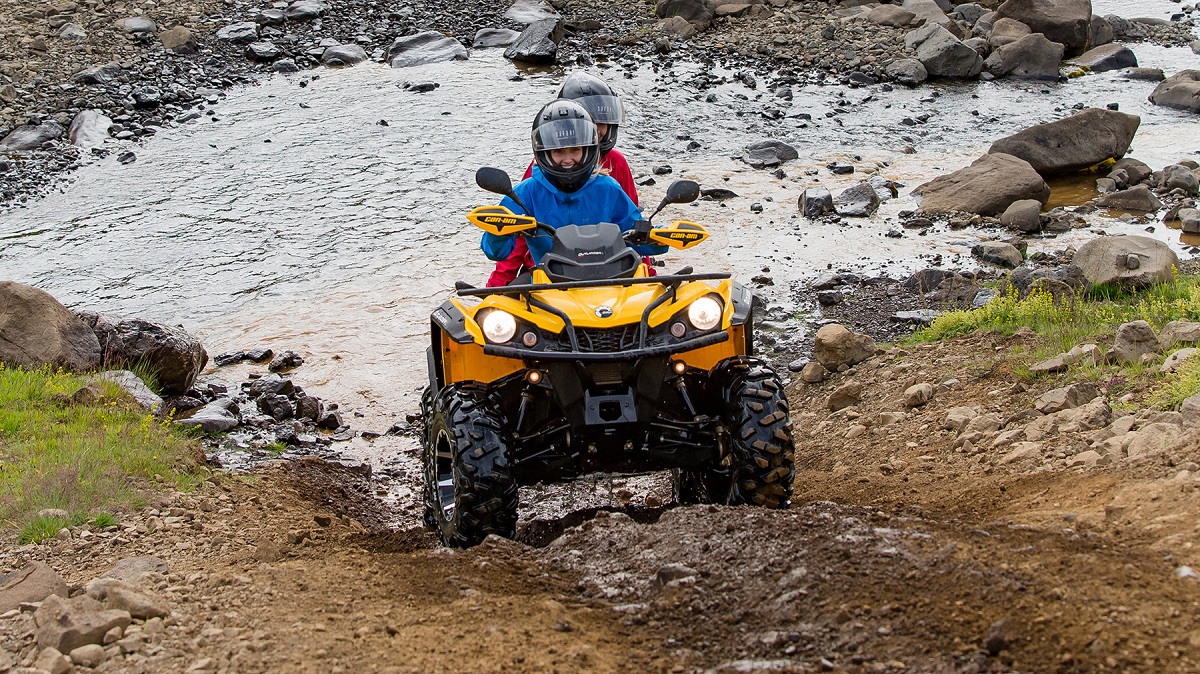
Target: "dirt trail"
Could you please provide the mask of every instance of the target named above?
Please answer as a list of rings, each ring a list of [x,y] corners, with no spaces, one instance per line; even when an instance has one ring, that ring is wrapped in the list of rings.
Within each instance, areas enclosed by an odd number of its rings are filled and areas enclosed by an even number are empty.
[[[657,482],[628,481],[630,507],[569,512],[522,527],[521,542],[492,541],[468,551],[445,551],[423,530],[388,531],[398,514],[375,497],[377,486],[364,472],[314,460],[293,462],[246,477],[219,477],[194,494],[171,496],[103,536],[0,551],[0,567],[11,568],[31,557],[47,561],[70,582],[81,586],[124,557],[152,554],[166,560],[171,571],[152,588],[171,603],[175,616],[147,649],[103,664],[97,671],[316,672],[777,671],[914,672],[1189,672],[1200,667],[1200,583],[1178,570],[1197,563],[1200,503],[1194,473],[1200,447],[1193,432],[1164,455],[1097,468],[1066,467],[1083,440],[1068,433],[1049,441],[1041,461],[1001,463],[1005,449],[968,452],[942,424],[949,408],[971,404],[1016,419],[1041,393],[1064,382],[1048,379],[1019,385],[1007,359],[1023,348],[1023,339],[983,336],[882,354],[819,385],[793,384],[791,394],[799,444],[796,505],[785,511],[657,504]],[[35,655],[28,613],[0,619],[1,645],[19,662]],[[903,409],[902,394],[912,380],[944,383],[954,378],[923,408]],[[864,387],[858,406],[831,413],[825,402],[831,391],[853,379]],[[1100,391],[1110,397],[1132,392],[1116,385]],[[865,434],[845,437],[857,423]]]

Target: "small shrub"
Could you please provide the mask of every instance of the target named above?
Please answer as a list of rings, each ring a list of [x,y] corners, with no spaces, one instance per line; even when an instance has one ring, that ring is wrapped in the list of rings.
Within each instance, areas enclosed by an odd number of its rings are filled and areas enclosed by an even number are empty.
[[[1200,357],[1194,356],[1186,361],[1159,386],[1149,395],[1149,403],[1158,408],[1170,410],[1175,409],[1185,400],[1194,395],[1200,394]]]
[[[71,525],[71,521],[63,518],[53,517],[36,516],[27,523],[21,530],[18,536],[18,540],[20,544],[40,543],[53,538],[58,531]]]
[[[105,512],[101,512],[94,517],[91,522],[92,525],[98,528],[105,528],[118,525],[118,521],[116,517],[111,514]]]

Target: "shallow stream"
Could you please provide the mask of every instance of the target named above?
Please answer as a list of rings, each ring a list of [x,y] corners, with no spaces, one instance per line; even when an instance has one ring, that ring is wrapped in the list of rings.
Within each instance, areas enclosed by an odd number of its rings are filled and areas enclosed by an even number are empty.
[[[137,161],[122,166],[114,153],[78,171],[66,189],[0,217],[0,276],[41,287],[69,306],[180,324],[200,336],[211,354],[261,346],[301,351],[307,362],[296,375],[308,390],[365,415],[349,423],[379,431],[416,408],[425,373],[428,315],[458,279],[481,284],[491,270],[463,213],[494,198],[474,185],[473,172],[480,165],[497,165],[516,174],[528,163],[528,119],[554,92],[563,72],[520,70],[494,50],[474,52],[470,60],[398,71],[376,64],[268,80],[226,93],[204,118],[160,133],[135,150]],[[746,279],[769,268],[775,284],[763,290],[769,303],[788,304],[791,284],[832,267],[902,274],[940,253],[948,265],[970,267],[969,246],[989,232],[936,230],[925,236],[883,237],[911,207],[910,188],[973,161],[993,140],[1038,122],[1059,118],[1075,105],[1103,107],[1111,102],[1143,119],[1130,154],[1156,168],[1196,154],[1200,123],[1194,115],[1153,106],[1146,101],[1154,83],[1123,80],[1111,72],[1059,84],[999,82],[884,89],[816,85],[797,87],[790,103],[735,81],[699,92],[687,85],[704,66],[678,62],[670,71],[646,64],[616,64],[599,72],[620,88],[629,119],[619,143],[638,177],[670,164],[672,173],[641,189],[643,205],[657,202],[670,178],[684,177],[737,192],[739,198],[667,209],[661,217],[684,216],[709,226],[714,236],[699,251],[667,255],[667,267],[728,270]],[[807,186],[846,187],[874,170],[907,186],[874,217],[840,224],[811,224],[797,214],[796,199]],[[745,144],[774,137],[796,146],[802,157],[783,166],[788,177],[780,180],[732,158]],[[1190,50],[1134,45],[1142,64],[1173,71],[1200,64]],[[385,439],[352,442],[349,454],[375,460],[412,446],[411,440]],[[1088,182],[1064,183],[1054,197],[1061,203],[1081,203],[1092,196]],[[1128,223],[1102,216],[1095,219],[1107,232],[1144,233],[1147,222]],[[1085,231],[1031,243],[1031,249],[1060,249]],[[1156,224],[1155,235],[1188,256],[1178,232]],[[856,174],[836,177],[823,167],[834,161],[852,161]],[[401,90],[404,82],[439,82],[437,90],[422,94]],[[786,115],[777,121],[761,113],[779,107]],[[930,115],[911,127],[901,121]]]

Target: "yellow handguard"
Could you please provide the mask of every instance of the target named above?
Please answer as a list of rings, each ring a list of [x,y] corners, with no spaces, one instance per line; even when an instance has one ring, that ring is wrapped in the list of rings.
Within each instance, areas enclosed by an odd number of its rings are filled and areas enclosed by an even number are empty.
[[[470,211],[467,217],[468,221],[486,232],[499,236],[517,234],[515,233],[536,229],[538,223],[534,217],[513,214],[508,208],[501,206],[479,206]]]
[[[687,249],[705,240],[709,235],[706,229],[699,224],[688,221],[677,221],[668,226],[651,229],[649,236],[651,241],[674,248]]]

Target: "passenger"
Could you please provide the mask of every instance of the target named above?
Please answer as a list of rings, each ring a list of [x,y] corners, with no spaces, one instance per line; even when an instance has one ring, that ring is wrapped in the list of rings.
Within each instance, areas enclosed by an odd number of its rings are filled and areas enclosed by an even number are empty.
[[[619,98],[604,81],[587,73],[577,72],[568,76],[558,91],[557,98],[572,100],[581,105],[588,112],[596,126],[599,137],[600,161],[601,170],[614,178],[635,205],[639,205],[637,190],[629,165],[622,153],[615,148],[619,127],[623,122],[623,106]],[[534,262],[524,241],[518,238],[510,257],[498,262],[487,284],[490,288],[510,284],[522,269],[532,269]],[[536,160],[530,163],[522,179],[530,179]]]
[[[608,222],[617,224],[623,232],[631,229],[642,216],[637,207],[614,179],[599,170],[599,138],[596,126],[582,106],[570,100],[558,99],[546,105],[535,117],[531,134],[535,163],[530,178],[519,183],[513,190],[538,221],[556,228],[568,225],[586,225]],[[551,248],[552,240],[547,236],[502,236],[484,233],[480,246],[490,260],[505,261],[512,256],[518,242],[526,243],[534,266]],[[666,246],[644,244],[632,247],[642,256],[664,253]],[[505,197],[500,204],[517,213],[524,212],[511,198]],[[507,284],[490,281],[489,287]]]

